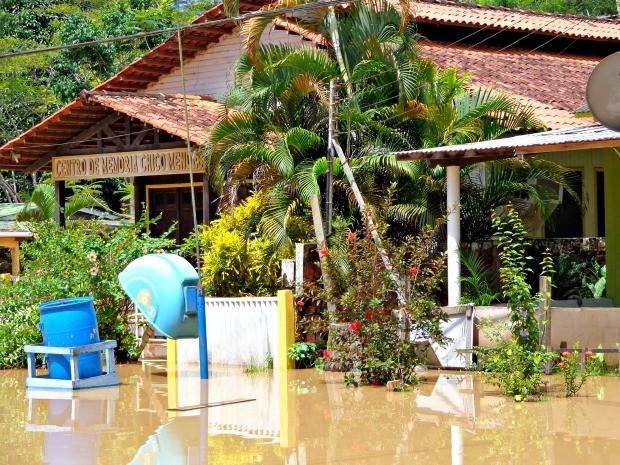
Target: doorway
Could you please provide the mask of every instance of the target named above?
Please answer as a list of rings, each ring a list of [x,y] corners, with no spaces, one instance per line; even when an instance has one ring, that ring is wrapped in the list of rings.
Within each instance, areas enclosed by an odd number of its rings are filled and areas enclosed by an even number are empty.
[[[149,226],[150,233],[159,238],[176,223],[176,227],[169,237],[175,239],[179,245],[190,235],[194,228],[191,197],[191,186],[187,184],[177,184],[173,185],[155,185],[147,186],[147,218],[152,219],[162,215],[156,223]],[[194,183],[194,189],[196,200],[196,213],[198,224],[203,224],[203,202],[202,183]]]

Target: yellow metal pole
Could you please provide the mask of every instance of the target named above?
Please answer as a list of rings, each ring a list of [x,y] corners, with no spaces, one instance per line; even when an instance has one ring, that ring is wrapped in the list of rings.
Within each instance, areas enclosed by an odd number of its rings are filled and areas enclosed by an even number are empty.
[[[289,382],[294,372],[286,370],[278,370],[276,375],[278,381],[279,397],[280,429],[280,446],[284,449],[289,449],[295,447],[297,443],[297,413],[295,403],[296,396],[288,388]]]
[[[167,371],[168,399],[168,408],[178,408],[178,361],[177,340],[168,338],[166,342],[167,358]],[[169,412],[169,415],[173,416],[177,415],[173,412]]]
[[[294,368],[294,361],[288,357],[288,351],[295,341],[295,314],[293,300],[293,295],[291,290],[281,290],[277,292],[278,304],[278,352],[277,356],[278,364],[278,368],[284,370]]]

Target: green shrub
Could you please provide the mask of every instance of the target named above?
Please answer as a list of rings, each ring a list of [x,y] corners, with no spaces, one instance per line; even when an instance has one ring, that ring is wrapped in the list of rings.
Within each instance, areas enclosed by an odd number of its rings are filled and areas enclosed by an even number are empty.
[[[72,221],[65,228],[53,221],[30,224],[30,228],[35,235],[35,239],[21,245],[23,269],[22,275],[0,287],[0,368],[24,366],[26,360],[21,346],[42,341],[37,327],[39,318],[37,306],[46,301],[79,296],[93,296],[101,340],[113,339],[118,342],[117,357],[135,356],[137,349],[133,335],[127,325],[127,318],[132,308],[131,303],[122,290],[118,282],[118,275],[128,263],[142,255],[166,249],[175,246],[174,241],[164,238],[153,238],[144,232],[144,221],[112,230],[97,221],[88,222]]]
[[[275,251],[274,243],[268,236],[256,233],[246,234],[248,224],[259,205],[258,199],[250,197],[234,208],[234,213],[224,214],[218,219],[210,223],[199,227],[199,241],[201,249],[201,279],[205,289],[205,295],[219,297],[260,296],[273,296],[279,288],[280,259],[284,258]],[[183,246],[183,252],[189,255],[194,253],[194,238],[192,235]]]
[[[296,342],[289,348],[288,357],[295,362],[296,368],[309,368],[313,366],[317,355],[317,347],[315,343],[307,342]]]
[[[534,350],[521,344],[517,338],[504,339],[502,328],[494,325],[487,319],[479,325],[485,336],[494,342],[494,347],[490,349],[477,348],[475,351],[484,370],[482,373],[484,381],[492,385],[499,387],[503,394],[514,398],[517,402],[529,400],[535,395],[539,393],[542,375],[542,367],[554,358],[554,354],[546,352],[541,348]]]

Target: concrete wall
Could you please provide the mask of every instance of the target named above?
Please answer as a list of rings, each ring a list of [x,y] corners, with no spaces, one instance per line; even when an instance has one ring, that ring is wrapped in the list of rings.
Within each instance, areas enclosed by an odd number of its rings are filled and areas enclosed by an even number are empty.
[[[612,307],[579,307],[571,308],[551,307],[551,321],[550,330],[552,347],[560,347],[561,342],[565,341],[570,349],[578,341],[581,348],[596,348],[600,343],[605,348],[616,348],[616,343],[620,343],[620,308]],[[504,307],[476,307],[475,312],[478,322],[483,318],[489,318],[494,324],[502,324],[508,320],[508,309]],[[474,338],[475,344],[484,347],[491,347],[492,343],[476,326]],[[609,363],[617,363],[618,357],[606,353],[606,358]],[[504,337],[510,337],[510,333],[507,328],[504,332]]]

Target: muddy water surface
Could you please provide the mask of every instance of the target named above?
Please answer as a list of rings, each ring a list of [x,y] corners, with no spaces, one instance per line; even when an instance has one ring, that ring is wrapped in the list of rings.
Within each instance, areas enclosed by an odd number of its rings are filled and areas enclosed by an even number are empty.
[[[453,372],[427,372],[423,384],[412,393],[390,393],[374,386],[348,390],[341,384],[341,375],[308,370],[279,373],[245,374],[241,370],[211,367],[209,381],[198,380],[198,366],[188,366],[168,376],[164,364],[151,363],[118,366],[122,386],[71,392],[24,389],[25,371],[0,371],[0,464],[114,465],[295,464],[422,464],[426,465],[513,464],[603,465],[620,463],[620,377],[591,378],[575,399],[562,398],[558,379],[552,379],[548,398],[542,402],[519,404],[507,400],[469,374]],[[208,408],[174,411],[169,408],[192,407],[202,403],[251,399],[255,400]]]

